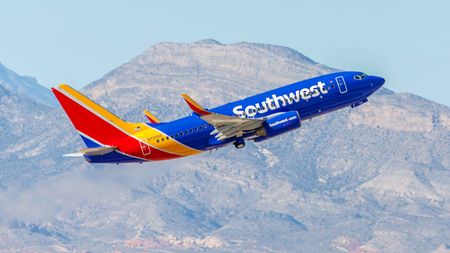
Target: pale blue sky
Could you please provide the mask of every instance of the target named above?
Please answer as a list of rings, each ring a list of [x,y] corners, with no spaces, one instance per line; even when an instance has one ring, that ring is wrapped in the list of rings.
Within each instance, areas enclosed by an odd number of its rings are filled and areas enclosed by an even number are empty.
[[[84,1],[0,1],[0,62],[16,72],[36,77],[40,83],[48,87],[65,81],[76,87],[82,87],[135,56],[154,44],[162,41],[191,42],[207,38],[213,38],[224,43],[232,43],[243,41],[269,43],[288,46],[297,50],[316,61],[334,67],[347,70],[359,70],[386,77],[386,87],[398,91],[409,91],[450,106],[450,82],[446,75],[450,69],[450,1],[350,0],[345,1],[321,0],[294,1]]]

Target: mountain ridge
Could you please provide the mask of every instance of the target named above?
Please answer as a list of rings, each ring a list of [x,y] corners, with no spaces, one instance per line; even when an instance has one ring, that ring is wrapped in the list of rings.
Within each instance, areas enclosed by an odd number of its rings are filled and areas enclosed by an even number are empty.
[[[50,110],[27,126],[31,131],[24,135],[6,139],[10,145],[0,149],[1,168],[0,173],[0,239],[7,249],[43,251],[113,251],[237,252],[244,251],[267,252],[277,251],[296,252],[300,249],[306,252],[429,252],[442,249],[450,239],[448,234],[450,207],[450,146],[450,108],[413,95],[399,94],[383,89],[369,98],[369,102],[354,109],[345,109],[303,123],[301,129],[258,144],[249,142],[244,151],[227,147],[211,153],[172,161],[129,166],[91,165],[81,160],[62,158],[61,154],[73,152],[84,145],[60,108]],[[84,93],[119,116],[132,121],[144,121],[141,109],[149,109],[163,119],[171,119],[189,114],[189,110],[178,94],[185,91],[206,106],[220,104],[285,84],[332,71],[329,67],[291,56],[289,52],[272,51],[242,44],[225,45],[211,41],[199,43],[175,43],[151,48],[103,76],[83,89]]]
[[[27,76],[20,75],[16,73],[9,69],[0,62],[0,86],[9,91],[21,96],[25,96],[39,103],[52,107],[56,106],[56,101],[52,94],[51,94],[50,90],[40,85],[35,78]]]

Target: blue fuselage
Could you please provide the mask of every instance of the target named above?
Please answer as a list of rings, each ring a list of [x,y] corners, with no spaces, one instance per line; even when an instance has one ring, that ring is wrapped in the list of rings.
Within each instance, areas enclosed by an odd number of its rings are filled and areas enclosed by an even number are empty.
[[[226,115],[253,118],[262,118],[279,113],[291,111],[296,111],[302,120],[308,119],[349,106],[354,107],[366,102],[368,97],[384,84],[384,79],[376,76],[368,76],[361,72],[338,72],[317,77],[291,84],[210,109],[210,111]],[[210,134],[215,128],[203,120],[197,115],[193,113],[189,116],[166,123],[156,124],[151,124],[151,126],[169,135],[176,140],[190,147],[200,150],[210,150],[237,141],[236,137],[219,141]],[[239,138],[250,138],[255,133],[249,133]]]

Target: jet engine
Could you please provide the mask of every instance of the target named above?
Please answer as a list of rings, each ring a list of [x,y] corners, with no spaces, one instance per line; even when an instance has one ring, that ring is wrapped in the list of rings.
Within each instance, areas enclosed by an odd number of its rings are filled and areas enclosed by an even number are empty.
[[[264,140],[281,134],[291,130],[299,128],[301,125],[301,121],[299,115],[297,111],[287,111],[289,112],[278,113],[271,116],[265,121],[261,127],[257,129],[255,133],[258,137],[253,140],[256,142],[262,141]]]

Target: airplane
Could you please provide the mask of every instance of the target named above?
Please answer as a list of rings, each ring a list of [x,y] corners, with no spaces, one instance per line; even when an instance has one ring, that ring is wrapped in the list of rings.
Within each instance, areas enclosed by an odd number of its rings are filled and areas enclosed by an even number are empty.
[[[348,107],[357,107],[368,101],[368,97],[381,87],[386,81],[381,77],[368,75],[362,72],[347,71],[328,74],[297,82],[207,110],[185,93],[181,95],[192,111],[188,116],[168,122],[162,122],[147,110],[143,111],[149,122],[139,123],[128,122],[120,118],[66,84],[62,84],[52,89],[54,94],[87,147],[74,154],[83,157],[90,163],[126,163],[168,160],[199,154],[205,151],[214,150],[232,143],[238,149],[243,148],[246,141],[260,142],[301,127],[302,121],[314,118],[320,115]]]

